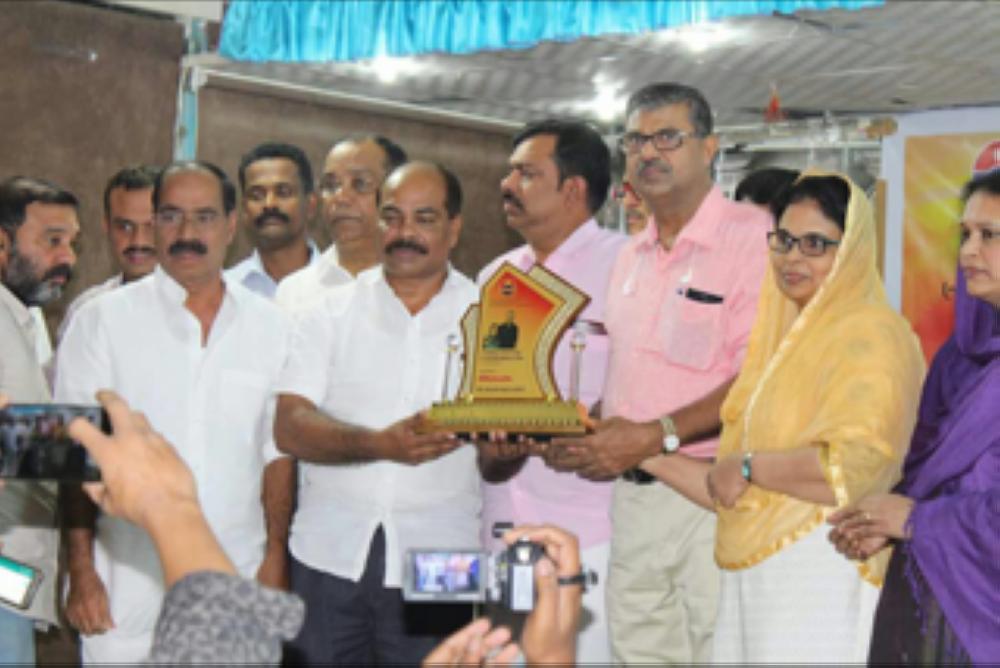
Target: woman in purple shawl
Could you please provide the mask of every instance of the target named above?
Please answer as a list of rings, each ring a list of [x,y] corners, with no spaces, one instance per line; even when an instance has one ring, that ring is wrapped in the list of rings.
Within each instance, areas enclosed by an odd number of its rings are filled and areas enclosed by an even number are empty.
[[[872,495],[829,518],[835,527],[829,536],[841,552],[854,559],[864,559],[893,542],[897,543],[877,609],[869,663],[1000,663],[1000,171],[970,180],[962,194],[966,204],[961,225],[961,245],[955,301],[955,332],[935,357],[925,385],[917,425],[900,483],[893,494]]]

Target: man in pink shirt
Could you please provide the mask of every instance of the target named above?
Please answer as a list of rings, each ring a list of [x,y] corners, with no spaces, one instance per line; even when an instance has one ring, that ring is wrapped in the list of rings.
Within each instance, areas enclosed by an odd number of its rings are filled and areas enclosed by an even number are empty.
[[[615,258],[628,237],[600,228],[592,216],[605,202],[610,182],[610,154],[598,131],[583,123],[549,120],[528,125],[514,138],[509,173],[501,183],[506,221],[528,242],[491,262],[478,276],[481,285],[506,261],[525,271],[538,262],[589,295],[591,300],[573,326],[587,335],[580,374],[580,400],[590,409],[601,399],[609,346],[605,325],[606,290]],[[492,523],[511,520],[515,524],[554,524],[574,532],[579,538],[586,566],[599,572],[599,583],[584,595],[585,614],[578,643],[579,662],[610,663],[603,585],[611,539],[610,513],[612,485],[608,482],[595,482],[551,469],[542,458],[525,455],[527,449],[503,448],[504,452],[485,444],[480,447],[480,466],[484,479],[483,541],[490,548]],[[557,347],[553,363],[555,379],[564,397],[570,396],[571,332],[565,334]]]
[[[592,479],[621,478],[615,483],[612,550],[608,589],[608,607],[615,660],[626,663],[689,664],[709,661],[718,594],[718,572],[713,559],[715,516],[695,505],[672,487],[676,481],[704,475],[697,461],[714,458],[721,403],[740,367],[754,317],[767,256],[765,236],[773,221],[761,209],[727,200],[712,180],[711,171],[718,145],[708,104],[698,90],[675,83],[651,84],[630,96],[622,145],[626,155],[628,178],[652,212],[650,224],[623,249],[612,273],[607,306],[611,353],[603,402],[603,419],[591,437],[554,440],[547,457],[558,467]],[[638,467],[651,458],[667,458],[670,475],[659,481]]]

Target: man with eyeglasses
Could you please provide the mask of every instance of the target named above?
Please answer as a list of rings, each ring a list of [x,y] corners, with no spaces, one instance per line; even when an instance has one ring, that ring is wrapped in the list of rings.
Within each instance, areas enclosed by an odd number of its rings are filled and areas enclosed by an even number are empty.
[[[156,265],[156,254],[153,245],[153,211],[151,195],[158,168],[146,165],[124,167],[114,174],[107,183],[103,195],[103,226],[118,273],[104,281],[81,292],[68,306],[58,330],[57,338],[61,339],[74,315],[84,303],[126,283],[147,276]]]
[[[551,446],[565,451],[560,464],[590,479],[616,478],[612,516],[613,534],[608,586],[608,607],[615,660],[625,663],[689,664],[709,661],[716,612],[719,574],[713,558],[715,518],[670,485],[702,474],[696,460],[712,459],[716,448],[720,406],[742,363],[768,255],[765,235],[771,224],[770,215],[752,206],[728,201],[712,180],[712,166],[718,146],[707,101],[697,89],[676,83],[657,83],[635,92],[628,101],[623,145],[628,179],[651,211],[649,226],[630,240],[618,258],[608,290],[607,324],[612,347],[603,401],[603,418],[593,435],[578,439],[556,439]],[[641,467],[656,457],[669,461],[668,475],[658,480]]]
[[[296,146],[282,143],[262,143],[242,157],[238,170],[244,228],[254,247],[252,255],[226,271],[226,279],[239,282],[257,294],[272,300],[284,278],[319,260],[319,252],[308,236],[308,224],[315,212],[316,200],[311,166],[304,152]]]
[[[334,144],[327,155],[318,185],[319,213],[324,224],[330,229],[333,242],[317,262],[287,277],[278,288],[275,299],[283,308],[296,310],[323,296],[328,289],[352,281],[361,272],[382,261],[382,239],[378,224],[378,191],[387,175],[408,159],[401,147],[383,136],[373,135],[360,138],[349,138]]]
[[[223,280],[222,268],[228,245],[236,234],[236,190],[221,169],[206,162],[182,162],[169,165],[157,178],[152,195],[158,265],[149,279],[132,282],[84,305],[71,322],[58,351],[55,393],[58,402],[93,403],[97,389],[113,389],[150,420],[151,426],[175,444],[196,478],[199,497],[214,532],[240,573],[277,586],[272,574],[286,571],[284,537],[272,538],[273,527],[287,526],[289,506],[287,458],[280,458],[270,434],[273,411],[270,389],[276,381],[288,349],[288,326],[281,310],[236,282]],[[85,663],[137,663],[148,655],[164,589],[156,553],[147,536],[135,526],[105,515],[96,519],[92,505],[89,517],[81,513],[72,526],[68,568],[71,577],[103,588],[107,595],[74,612],[82,637],[82,656]],[[77,486],[75,505],[89,502]]]

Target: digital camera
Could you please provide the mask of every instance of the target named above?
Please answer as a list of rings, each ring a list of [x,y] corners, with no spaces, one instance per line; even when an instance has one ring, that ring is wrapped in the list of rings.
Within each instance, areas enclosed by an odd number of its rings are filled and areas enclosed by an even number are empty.
[[[410,602],[496,602],[515,612],[531,612],[535,602],[534,565],[544,554],[544,546],[524,539],[495,554],[474,550],[416,549],[407,551],[404,566],[403,598]]]

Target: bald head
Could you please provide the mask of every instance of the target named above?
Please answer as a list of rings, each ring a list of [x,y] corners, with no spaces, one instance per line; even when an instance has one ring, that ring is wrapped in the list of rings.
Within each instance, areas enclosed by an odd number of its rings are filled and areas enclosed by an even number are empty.
[[[395,169],[386,180],[383,186],[383,192],[389,188],[394,188],[405,181],[414,180],[429,179],[436,182],[444,198],[442,204],[449,218],[453,218],[461,214],[462,198],[462,192],[460,182],[452,172],[439,163],[424,161],[413,161],[405,164]]]

